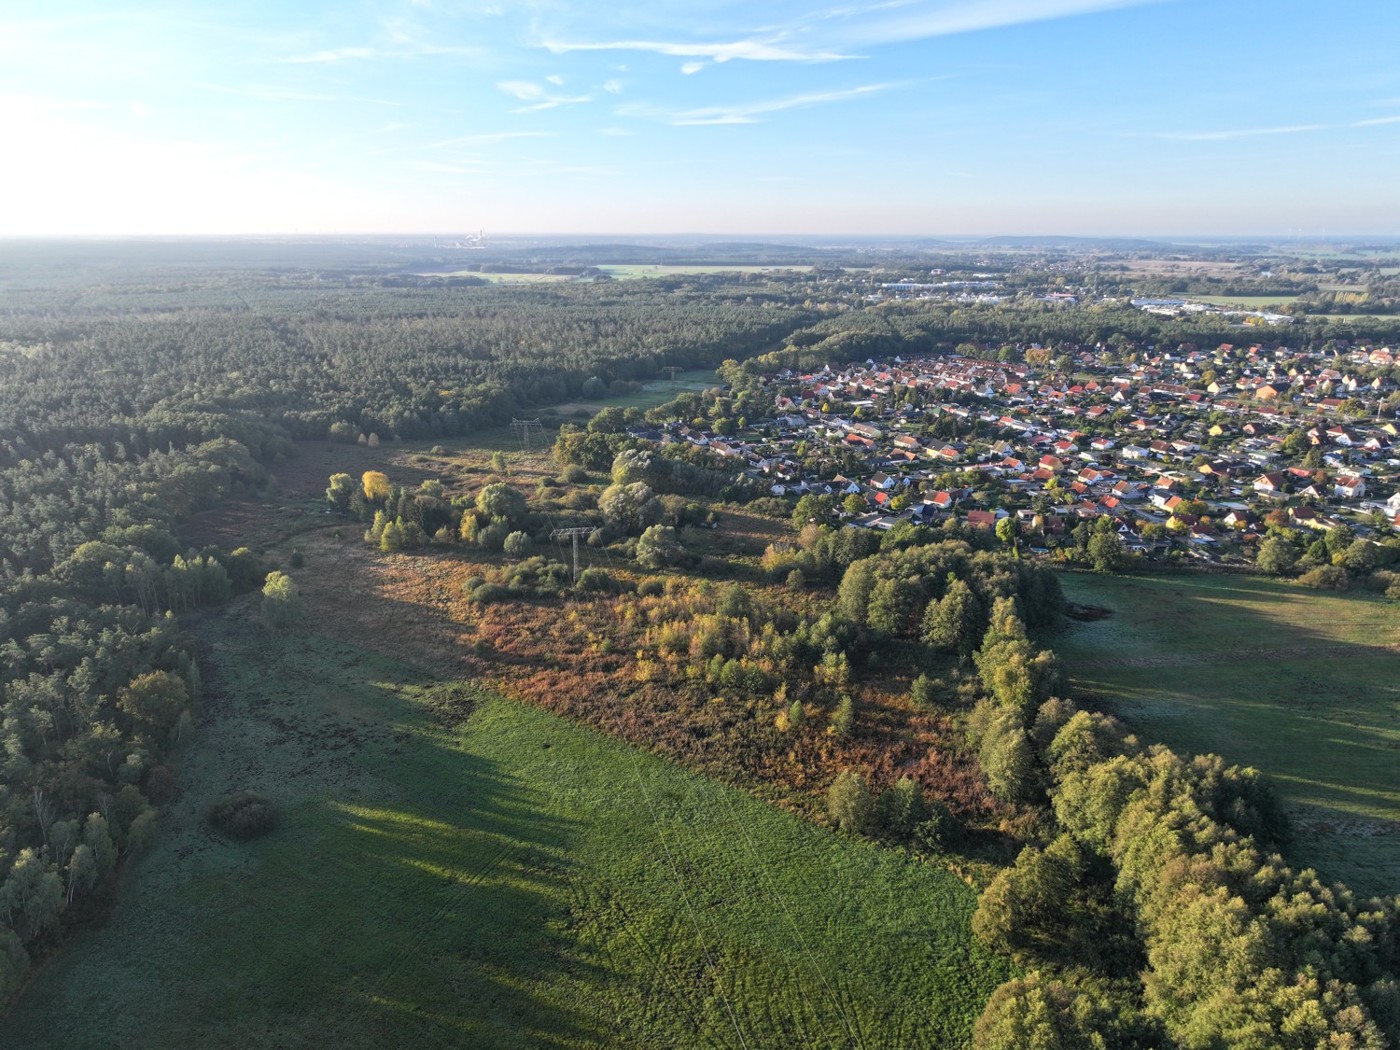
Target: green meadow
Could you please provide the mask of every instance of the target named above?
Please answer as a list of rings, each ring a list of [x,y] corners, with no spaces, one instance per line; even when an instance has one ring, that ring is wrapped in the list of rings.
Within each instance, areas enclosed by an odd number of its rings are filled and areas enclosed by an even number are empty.
[[[809,265],[771,265],[679,264],[605,264],[597,267],[617,279],[636,279],[675,276],[696,276],[726,274],[780,273],[786,274],[811,272],[813,267]]]
[[[1163,742],[1181,752],[1211,752],[1269,773],[1297,812],[1298,833],[1291,856],[1366,893],[1400,891],[1400,646],[1400,605],[1370,596],[1321,593],[1279,580],[1237,576],[1114,577],[1066,573],[1061,579],[1069,600],[1113,610],[1108,618],[1070,625],[1049,642],[1064,661],[1075,689],[1106,695],[1122,718],[1145,740]]]
[[[3,1026],[6,1047],[241,1048],[299,1047],[965,1047],[973,1021],[1010,964],[981,952],[968,934],[975,893],[939,866],[823,829],[608,737],[542,712],[312,635],[271,637],[245,609],[197,625],[207,660],[208,688],[197,732],[176,758],[180,796],[166,808],[158,841],[129,866],[108,923],[75,936],[32,980]],[[210,801],[240,788],[274,799],[283,819],[274,832],[245,844],[223,840],[203,819]]]
[[[1295,295],[1247,295],[1235,296],[1191,295],[1187,297],[1192,301],[1213,305],[1251,310],[1267,310],[1290,304],[1299,298]]]

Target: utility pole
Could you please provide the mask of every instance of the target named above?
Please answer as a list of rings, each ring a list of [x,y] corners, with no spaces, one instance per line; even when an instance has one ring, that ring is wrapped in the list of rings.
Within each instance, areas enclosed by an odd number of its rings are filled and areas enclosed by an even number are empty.
[[[524,451],[530,451],[530,436],[532,432],[541,436],[543,435],[543,428],[540,419],[519,419],[513,418],[510,425],[520,439]]]
[[[676,377],[678,372],[682,370],[679,366],[664,366],[663,370],[669,373],[670,377],[670,386],[674,389],[676,385]]]
[[[551,533],[551,539],[560,538],[572,538],[573,566],[573,582],[577,583],[579,575],[579,536],[588,536],[597,531],[597,527],[589,526],[554,529]]]

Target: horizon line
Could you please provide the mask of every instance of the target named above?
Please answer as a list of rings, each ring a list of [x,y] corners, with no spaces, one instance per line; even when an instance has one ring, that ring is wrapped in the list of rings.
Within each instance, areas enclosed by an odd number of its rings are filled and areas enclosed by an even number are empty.
[[[1054,233],[1015,232],[964,234],[928,232],[915,233],[766,231],[762,232],[712,232],[677,230],[654,232],[628,231],[515,231],[493,232],[491,238],[690,238],[737,242],[760,240],[830,238],[834,239],[983,241],[997,239],[1157,240],[1161,241],[1238,240],[1266,240],[1287,242],[1380,240],[1400,242],[1400,231],[1319,233],[1315,234],[1240,232],[1154,233],[1148,232],[1091,233],[1058,232]],[[467,227],[427,230],[313,232],[309,231],[213,232],[130,232],[12,233],[0,232],[0,242],[31,241],[62,241],[185,240],[226,241],[230,240],[467,237],[474,236],[473,230]]]

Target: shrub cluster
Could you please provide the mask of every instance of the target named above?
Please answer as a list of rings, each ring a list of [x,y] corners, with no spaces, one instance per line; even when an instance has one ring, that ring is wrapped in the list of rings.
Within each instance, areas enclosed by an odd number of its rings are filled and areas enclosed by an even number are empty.
[[[224,834],[239,840],[248,840],[268,833],[277,826],[279,819],[276,808],[265,796],[249,791],[241,791],[220,798],[210,805],[207,816],[211,825]]]

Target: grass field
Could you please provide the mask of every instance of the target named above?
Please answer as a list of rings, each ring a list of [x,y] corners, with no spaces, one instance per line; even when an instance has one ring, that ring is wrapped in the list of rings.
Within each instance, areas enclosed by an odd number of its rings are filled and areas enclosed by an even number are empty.
[[[767,273],[809,273],[813,268],[809,265],[726,265],[722,264],[704,265],[634,264],[610,264],[597,267],[617,279],[633,279],[668,276]]]
[[[5,1047],[580,1047],[961,1046],[990,990],[1008,975],[1007,963],[981,954],[968,935],[974,893],[938,866],[837,835],[540,710],[476,693],[447,691],[420,671],[311,635],[271,638],[244,609],[199,625],[211,682],[198,733],[177,760],[182,795],[165,811],[159,841],[129,869],[109,924],[78,936],[34,978],[3,1026]],[[266,838],[236,846],[214,836],[201,819],[211,798],[245,786],[276,799],[284,823]]]
[[[605,407],[648,409],[671,400],[683,393],[700,391],[722,385],[713,369],[696,369],[676,373],[674,380],[669,377],[644,382],[639,392],[596,400],[569,402],[551,406],[553,411],[565,416],[582,409],[592,414]],[[478,444],[473,440],[473,448]]]
[[[1233,762],[1256,766],[1274,776],[1288,801],[1298,807],[1300,832],[1293,856],[1364,892],[1400,891],[1400,622],[1400,605],[1367,596],[1325,594],[1262,578],[1187,576],[1139,578],[1068,574],[1061,578],[1070,600],[1114,610],[1111,618],[1069,626],[1051,642],[1070,672],[1075,687],[1112,697],[1120,715],[1147,741],[1160,741],[1184,752],[1215,752]]]
[[[1205,295],[1191,295],[1187,297],[1192,301],[1221,306],[1252,310],[1265,310],[1293,303],[1298,299],[1296,295],[1217,296]]]

